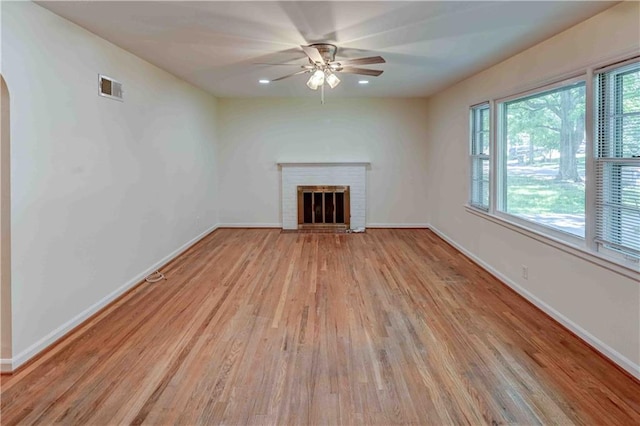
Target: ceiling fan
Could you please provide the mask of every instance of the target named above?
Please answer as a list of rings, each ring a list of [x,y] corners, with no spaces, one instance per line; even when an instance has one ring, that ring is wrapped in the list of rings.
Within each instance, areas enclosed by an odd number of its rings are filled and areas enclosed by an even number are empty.
[[[272,82],[279,81],[296,75],[308,73],[312,74],[307,82],[307,86],[313,90],[321,89],[322,95],[322,101],[324,104],[324,85],[325,81],[333,90],[340,82],[340,80],[335,73],[343,73],[364,75],[377,77],[384,72],[381,70],[375,70],[355,67],[355,65],[365,65],[385,63],[386,61],[381,56],[336,60],[337,45],[325,43],[316,43],[306,46],[301,46],[309,61],[309,64],[300,65],[292,64],[263,64],[266,65],[280,65],[301,66],[301,70],[269,81]]]

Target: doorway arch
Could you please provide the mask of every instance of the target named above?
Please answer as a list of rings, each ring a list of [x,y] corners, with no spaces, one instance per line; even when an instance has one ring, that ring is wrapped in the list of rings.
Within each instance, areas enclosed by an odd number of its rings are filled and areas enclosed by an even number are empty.
[[[3,76],[0,75],[0,175],[0,360],[0,371],[5,372],[11,371],[12,345],[11,302],[11,257],[10,252],[11,248],[10,207],[10,104],[9,91]]]

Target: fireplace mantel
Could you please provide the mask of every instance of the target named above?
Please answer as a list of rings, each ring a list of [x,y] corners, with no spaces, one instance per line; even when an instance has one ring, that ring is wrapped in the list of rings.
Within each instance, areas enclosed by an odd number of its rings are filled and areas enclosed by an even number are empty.
[[[277,162],[276,164],[281,167],[302,167],[325,166],[362,166],[366,167],[370,166],[371,162],[348,162],[350,161],[344,162],[304,162]]]

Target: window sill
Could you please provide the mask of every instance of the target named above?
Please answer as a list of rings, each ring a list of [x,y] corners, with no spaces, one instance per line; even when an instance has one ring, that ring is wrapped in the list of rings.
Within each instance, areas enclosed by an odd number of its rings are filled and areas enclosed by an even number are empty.
[[[640,280],[640,263],[631,261],[622,263],[616,259],[612,259],[601,254],[589,250],[585,247],[578,246],[552,236],[547,235],[522,225],[497,216],[469,205],[464,205],[467,212],[533,239],[550,246],[604,268],[629,278],[636,280]]]

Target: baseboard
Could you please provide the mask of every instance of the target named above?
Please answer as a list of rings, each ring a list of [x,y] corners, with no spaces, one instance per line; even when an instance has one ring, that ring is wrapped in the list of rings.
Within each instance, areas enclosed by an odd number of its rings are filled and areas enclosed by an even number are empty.
[[[366,224],[366,228],[410,228],[414,229],[419,228],[429,228],[429,224],[425,223],[370,223]],[[282,228],[282,223],[222,223],[217,227],[222,228]]]
[[[429,228],[429,224],[425,223],[367,223],[365,228],[409,228],[413,229],[424,228]]]
[[[222,223],[218,225],[218,228],[282,228],[282,223]]]
[[[607,358],[640,381],[640,366],[624,356],[594,336],[524,288],[519,285],[467,250],[435,227],[430,226],[430,229],[441,238],[454,247],[466,256],[471,259],[492,275],[515,291],[549,316],[569,330]]]
[[[13,370],[12,363],[12,359],[0,359],[0,373],[11,373]]]
[[[159,269],[174,259],[207,235],[220,227],[216,224],[189,241],[137,275],[129,281],[59,327],[11,359],[7,365],[12,369],[5,372],[10,372],[15,370],[28,361],[65,336],[65,335],[88,319],[123,294],[141,282],[150,274]],[[5,368],[4,360],[1,368]]]

